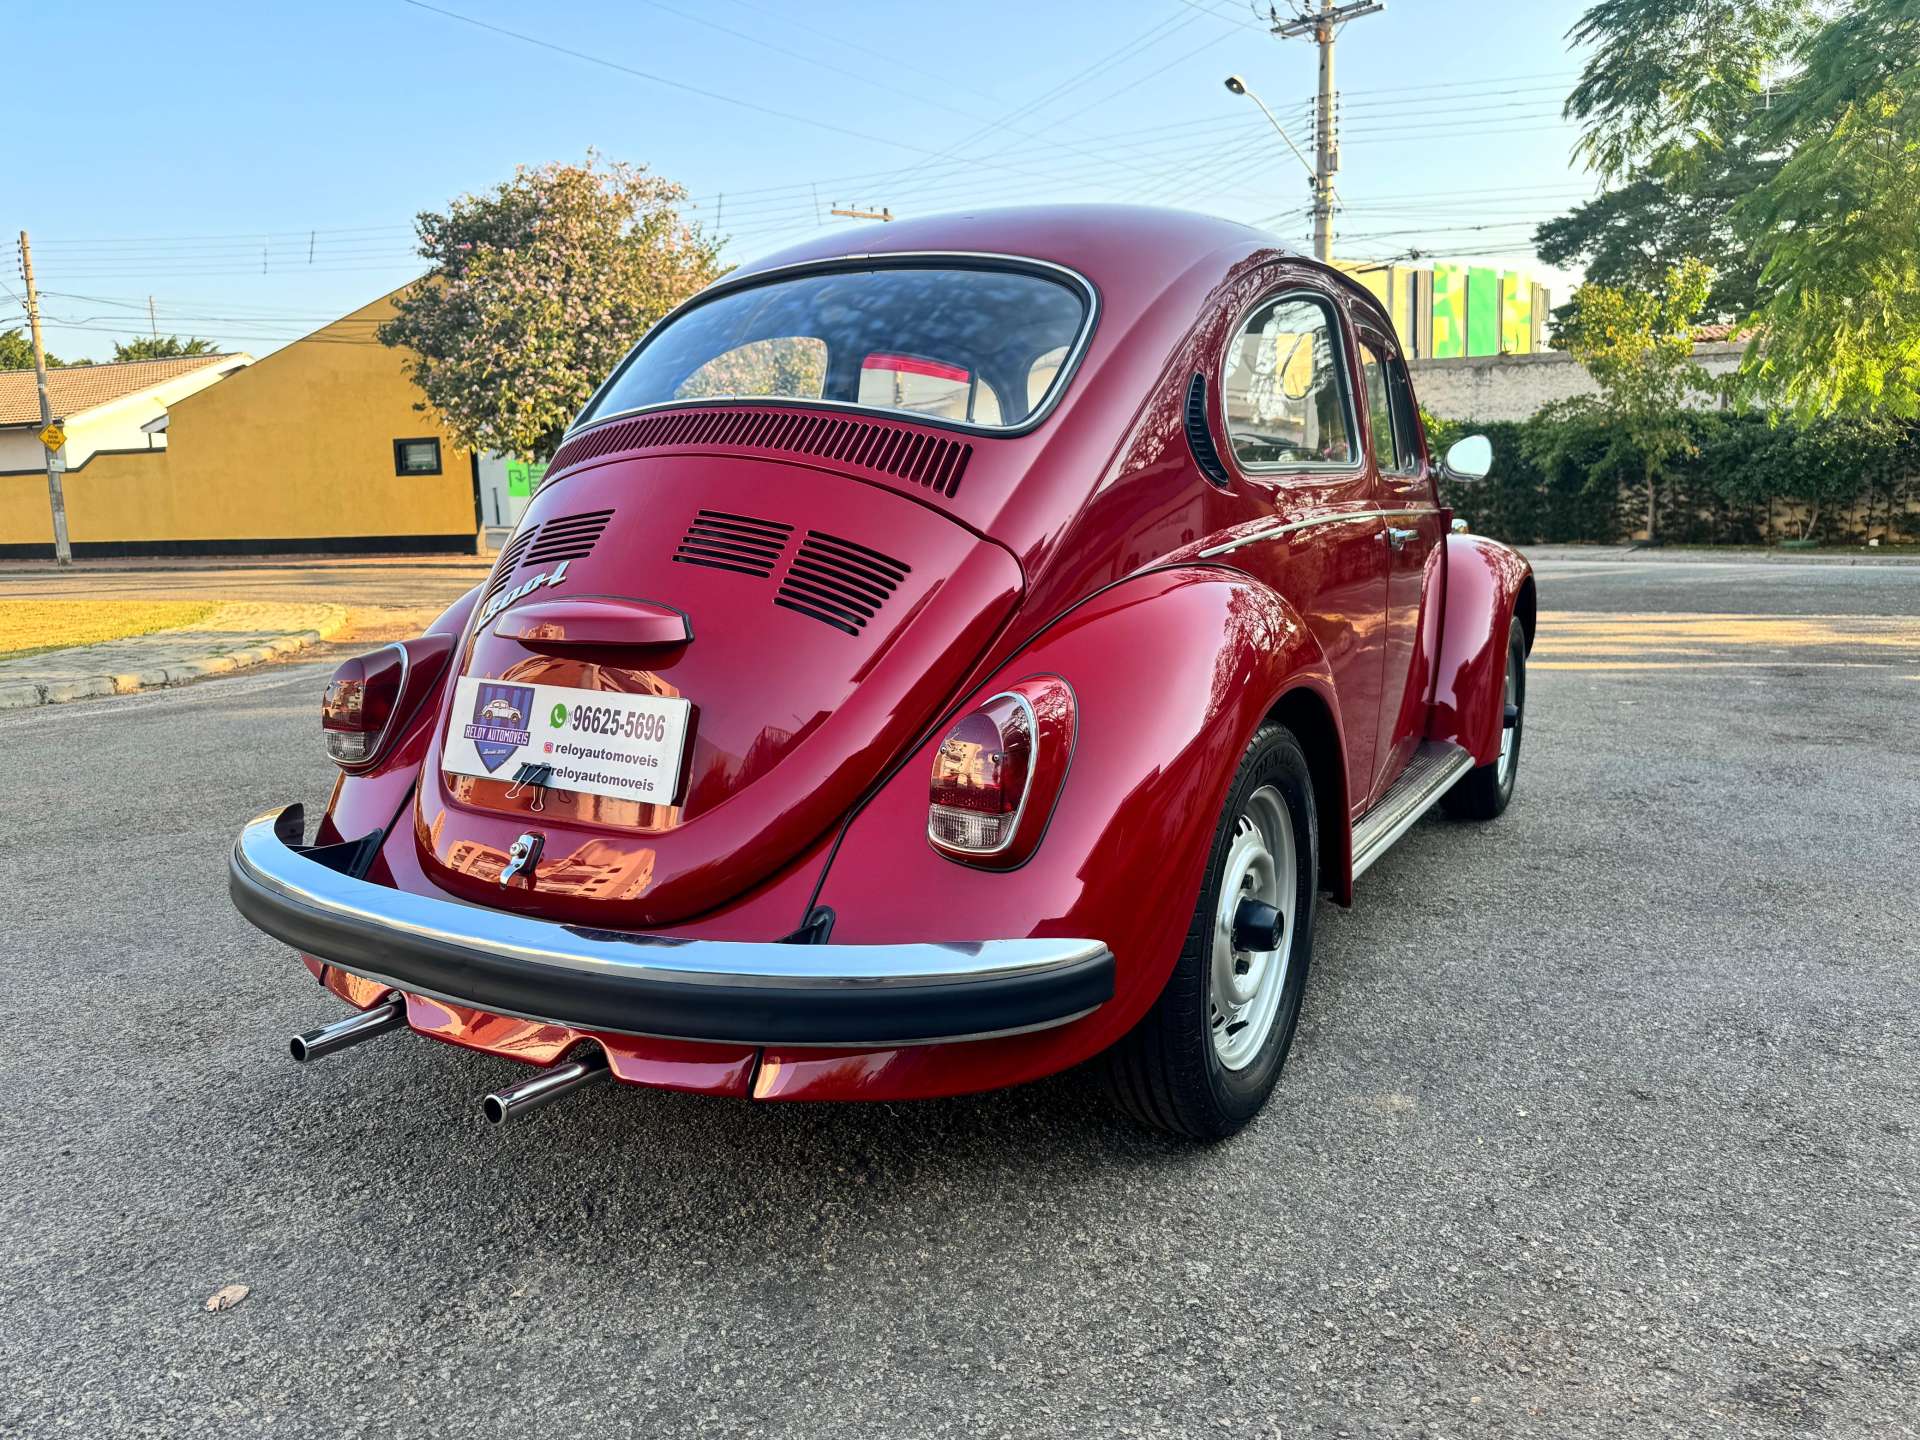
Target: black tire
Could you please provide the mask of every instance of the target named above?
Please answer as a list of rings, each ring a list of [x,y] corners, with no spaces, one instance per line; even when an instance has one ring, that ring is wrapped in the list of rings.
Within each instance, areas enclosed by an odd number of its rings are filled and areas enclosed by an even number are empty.
[[[1257,1113],[1276,1084],[1293,1040],[1310,962],[1318,884],[1318,824],[1311,776],[1305,753],[1294,735],[1281,725],[1264,725],[1249,743],[1218,824],[1192,922],[1168,984],[1143,1020],[1104,1057],[1106,1086],[1120,1109],[1146,1126],[1207,1142],[1234,1134]],[[1292,926],[1266,964],[1286,957],[1277,1002],[1266,1038],[1250,1062],[1228,1069],[1214,1040],[1211,982],[1216,924],[1229,852],[1250,799],[1266,789],[1278,793],[1291,828],[1295,876]]]
[[[1525,714],[1526,692],[1526,645],[1524,628],[1516,617],[1510,624],[1507,651],[1507,676],[1512,682],[1512,703],[1515,712],[1509,729],[1511,738],[1504,774],[1499,761],[1469,770],[1445,795],[1442,802],[1446,813],[1456,819],[1487,820],[1500,816],[1510,803],[1517,777]]]

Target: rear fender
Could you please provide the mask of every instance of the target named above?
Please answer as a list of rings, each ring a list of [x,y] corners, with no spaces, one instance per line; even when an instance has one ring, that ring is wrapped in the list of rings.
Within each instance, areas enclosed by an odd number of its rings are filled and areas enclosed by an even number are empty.
[[[1328,667],[1308,627],[1276,594],[1236,572],[1196,565],[1149,572],[1107,588],[1046,629],[972,695],[960,711],[1024,678],[1057,674],[1073,690],[1075,719],[1071,763],[1041,846],[1015,870],[991,871],[941,857],[927,839],[929,775],[947,724],[940,725],[851,820],[830,863],[817,901],[832,910],[835,942],[986,939],[1007,936],[1088,936],[1106,941],[1117,959],[1115,998],[1092,1014],[1058,1029],[988,1041],[861,1054],[769,1053],[755,1092],[762,1097],[940,1095],[1010,1083],[1063,1068],[1103,1049],[1136,1024],[1164,987],[1189,925],[1222,805],[1246,744],[1276,706],[1309,704],[1329,719],[1333,756],[1340,756],[1339,715]],[[1322,847],[1335,847],[1343,874],[1347,847],[1344,775],[1335,777],[1339,797],[1323,808]]]
[[[1506,646],[1510,623],[1519,616],[1529,652],[1533,643],[1536,607],[1534,578],[1528,561],[1511,548],[1480,536],[1453,533],[1447,540],[1445,597],[1435,695],[1427,731],[1429,738],[1461,744],[1480,765],[1492,763],[1498,756],[1501,737]]]

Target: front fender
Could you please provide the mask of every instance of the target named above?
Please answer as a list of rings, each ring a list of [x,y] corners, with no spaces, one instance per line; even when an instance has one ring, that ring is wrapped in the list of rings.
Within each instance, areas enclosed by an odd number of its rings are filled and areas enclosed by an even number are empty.
[[[928,780],[944,724],[908,758],[848,824],[828,868],[818,901],[833,910],[835,942],[878,943],[909,939],[1086,936],[1106,941],[1116,959],[1115,998],[1088,1016],[1057,1029],[972,1043],[859,1053],[769,1052],[755,1092],[763,1098],[906,1098],[1009,1084],[1064,1068],[1104,1049],[1137,1023],[1164,987],[1190,923],[1221,808],[1247,742],[1278,703],[1309,703],[1331,718],[1337,756],[1339,714],[1330,671],[1308,627],[1276,594],[1237,572],[1196,565],[1150,572],[1107,588],[1051,625],[977,690],[960,710],[1024,677],[1057,674],[1074,690],[1075,750],[1044,840],[1029,862],[1011,871],[988,871],[941,857],[927,840]],[[1344,850],[1344,783],[1339,801],[1322,830]]]
[[[1536,607],[1533,572],[1525,557],[1501,543],[1470,534],[1451,534],[1447,538],[1446,583],[1434,702],[1429,714],[1428,738],[1456,743],[1469,750],[1478,765],[1491,764],[1498,756],[1501,736],[1506,648],[1510,624],[1517,614],[1521,620],[1529,652],[1533,642]]]

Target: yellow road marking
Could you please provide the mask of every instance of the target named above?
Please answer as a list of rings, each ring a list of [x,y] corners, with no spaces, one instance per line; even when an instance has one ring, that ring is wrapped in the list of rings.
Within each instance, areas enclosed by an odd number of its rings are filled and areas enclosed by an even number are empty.
[[[1891,668],[1896,659],[1816,660],[1818,653],[1841,650],[1870,657],[1890,651],[1920,657],[1920,618],[1879,616],[1608,614],[1548,611],[1540,615],[1532,668],[1544,670],[1666,670],[1712,668]]]
[[[1606,660],[1529,662],[1528,670],[1668,670],[1718,668],[1792,668],[1797,669],[1820,668],[1890,668],[1889,662],[1855,662],[1799,661],[1787,659],[1770,661],[1699,661],[1677,662],[1649,661],[1610,661]]]

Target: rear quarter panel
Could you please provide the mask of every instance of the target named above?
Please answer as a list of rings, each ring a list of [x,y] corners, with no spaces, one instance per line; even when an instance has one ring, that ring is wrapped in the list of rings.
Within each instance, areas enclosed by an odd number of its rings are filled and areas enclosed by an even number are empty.
[[[948,1094],[1011,1084],[1061,1069],[1103,1050],[1138,1021],[1164,986],[1190,922],[1221,805],[1247,742],[1284,693],[1304,690],[1338,717],[1330,675],[1308,628],[1276,595],[1243,575],[1202,565],[1146,573],[1109,588],[1063,617],[978,689],[976,700],[1030,675],[1059,674],[1075,691],[1077,735],[1070,769],[1039,852],[1016,871],[990,872],[942,858],[926,841],[928,778],[943,726],[913,753],[848,824],[817,899],[835,911],[834,941],[862,943],[1034,936],[1093,937],[1108,943],[1118,962],[1114,1000],[1065,1027],[988,1041],[854,1053],[769,1050],[754,1092],[762,1098],[907,1098]]]

